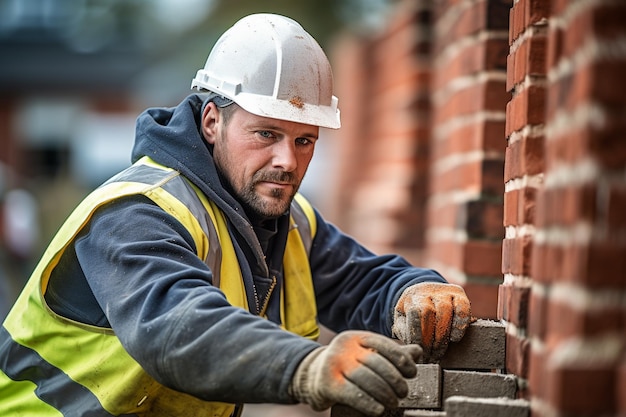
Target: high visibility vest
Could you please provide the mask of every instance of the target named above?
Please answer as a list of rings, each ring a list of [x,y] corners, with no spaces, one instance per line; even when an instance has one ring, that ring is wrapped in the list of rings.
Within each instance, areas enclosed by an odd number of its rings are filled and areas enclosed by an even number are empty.
[[[83,324],[57,315],[47,305],[44,298],[51,273],[66,249],[99,207],[120,197],[139,194],[145,195],[182,223],[193,237],[197,255],[211,267],[214,285],[219,287],[232,305],[248,309],[246,291],[224,214],[178,171],[159,165],[145,157],[91,193],[73,212],[54,238],[4,323],[0,340],[0,415],[48,416],[79,415],[102,416],[115,415],[203,417],[230,416],[234,409],[234,404],[206,402],[163,386],[150,377],[124,349],[112,329]],[[283,263],[284,281],[280,295],[282,325],[285,330],[313,339],[319,336],[316,306],[308,258],[308,252],[316,226],[313,209],[303,197],[298,194],[291,208],[291,224]]]

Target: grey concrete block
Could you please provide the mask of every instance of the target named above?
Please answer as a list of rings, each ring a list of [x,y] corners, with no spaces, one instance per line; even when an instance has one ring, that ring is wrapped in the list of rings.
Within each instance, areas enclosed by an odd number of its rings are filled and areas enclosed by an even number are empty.
[[[443,370],[443,377],[442,398],[445,402],[446,398],[453,396],[480,397],[492,398],[493,397],[500,397],[515,398],[517,390],[517,380],[514,375],[510,375],[482,372],[448,370]]]
[[[444,406],[447,417],[528,417],[530,414],[530,406],[529,401],[521,399],[497,398],[474,398],[459,396],[453,396],[445,400]]]
[[[419,410],[406,410],[404,413],[404,417],[446,417],[446,412],[444,411],[428,410],[421,410],[417,409]]]
[[[365,415],[354,409],[345,405],[337,404],[331,408],[331,417],[365,417]],[[400,409],[386,409],[380,417],[403,417],[404,410]]]
[[[506,338],[505,327],[502,323],[494,321],[480,319],[470,325],[461,341],[457,343],[450,343],[446,353],[439,363],[443,369],[463,369],[480,370],[503,369],[505,366],[505,344]]]
[[[441,408],[441,369],[439,365],[435,364],[418,364],[416,377],[407,380],[409,388],[409,393],[407,397],[399,401],[399,408]]]

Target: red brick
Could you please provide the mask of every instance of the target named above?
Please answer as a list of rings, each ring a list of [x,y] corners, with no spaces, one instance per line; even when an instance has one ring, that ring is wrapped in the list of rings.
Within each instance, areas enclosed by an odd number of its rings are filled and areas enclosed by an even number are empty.
[[[530,343],[529,339],[522,337],[518,337],[507,333],[506,338],[506,371],[522,378],[527,379],[528,377]]]
[[[589,311],[582,309],[575,308],[570,305],[555,301],[550,301],[548,305],[547,332],[553,341],[566,339],[581,336],[593,336],[607,333],[608,332],[619,332],[622,325],[622,309],[615,307],[607,307],[606,309]]]
[[[535,175],[543,172],[544,168],[544,136],[524,136],[519,140],[509,144],[506,150],[505,175],[504,178],[505,182],[514,178],[518,178],[527,175]]]
[[[520,218],[518,210],[520,203],[520,190],[512,190],[504,193],[504,213],[503,222],[504,226],[514,226],[523,224],[523,222]]]
[[[502,247],[500,241],[478,240],[470,240],[464,244],[464,254],[463,271],[469,275],[484,276],[496,276],[500,275],[500,271]]]
[[[436,17],[440,17],[444,13],[458,17],[454,22],[448,22],[450,26],[437,28],[440,33],[440,37],[436,41],[436,50],[438,51],[460,39],[470,35],[474,35],[483,30],[508,30],[510,4],[506,2],[485,0],[480,0],[469,4],[469,7],[453,6],[449,8],[440,4],[442,2],[435,2],[435,27],[440,20]],[[458,9],[458,14],[450,10],[455,7]]]
[[[545,351],[536,350],[531,347],[530,351],[529,370],[529,389],[531,397],[545,399],[548,385],[548,382],[546,378],[546,362],[547,360]]]
[[[480,200],[474,200],[470,201],[465,204],[465,217],[464,222],[458,225],[462,227],[467,231],[469,238],[488,239],[502,239],[504,236],[502,202],[497,199],[490,200],[482,199]]]
[[[623,394],[626,393],[626,359],[625,357],[617,371],[617,382],[615,385],[615,396],[617,400],[618,411],[620,412],[620,416],[626,416],[626,395]]]
[[[515,87],[517,76],[515,70],[516,52],[510,52],[507,56],[507,64],[506,83],[505,87],[507,92],[512,93],[514,87]]]
[[[550,2],[551,16],[560,15],[564,13],[571,2],[568,0],[553,0]]]
[[[545,140],[543,135],[539,136],[533,136],[525,137],[523,141],[524,153],[523,151],[524,159],[524,173],[528,175],[534,175],[544,172],[544,163],[545,159],[544,154],[544,144]]]
[[[587,252],[579,258],[583,262],[579,270],[580,274],[577,281],[582,282],[594,287],[605,287],[626,288],[626,246],[617,244],[614,242],[593,242],[589,247],[582,249]]]
[[[596,157],[600,165],[611,170],[615,170],[619,172],[626,164],[626,145],[623,134],[626,129],[626,120],[623,115],[623,109],[626,104],[625,100],[620,104],[613,104],[621,110],[608,111],[610,110],[605,110],[606,123],[601,130],[590,130],[589,150],[592,155]],[[626,73],[626,65],[624,65],[624,73]],[[599,74],[598,78],[602,77]],[[608,101],[604,100],[605,104]]]
[[[463,90],[458,91],[453,94],[443,103],[435,109],[435,125],[460,116],[467,115],[483,111],[488,111],[501,112],[510,98],[510,94],[506,90],[503,82],[499,80],[485,80],[487,81],[473,83]]]
[[[528,326],[528,332],[531,337],[536,337],[540,339],[544,339],[546,335],[548,300],[534,291],[532,291],[530,295],[529,305]]]
[[[505,122],[497,120],[487,120],[479,124],[480,136],[483,145],[482,149],[485,151],[498,151],[503,152],[506,146],[506,142],[504,133],[505,131]]]
[[[626,61],[606,60],[590,63],[578,68],[573,74],[563,77],[551,84],[548,96],[548,117],[552,118],[557,111],[567,110],[572,111],[583,103],[591,100],[609,106],[616,106],[623,105],[624,98],[616,84],[615,80],[619,80],[621,75],[626,72]],[[617,116],[616,121],[623,121],[621,113]],[[624,126],[616,123],[615,126]]]
[[[434,209],[431,205],[428,211],[429,227],[434,228],[446,228],[455,227],[458,223],[458,219],[464,216],[464,206],[461,204],[451,203],[444,206],[439,206]]]
[[[546,65],[546,36],[542,34],[538,34],[530,37],[521,42],[513,52],[509,55],[507,72],[508,70],[510,77],[508,80],[506,88],[510,91],[515,85],[520,83],[528,76],[539,77],[543,77],[547,74]]]
[[[468,75],[475,74],[485,71],[506,71],[507,66],[506,62],[508,50],[508,45],[506,41],[501,39],[488,39],[482,42],[472,43],[466,46],[449,61],[443,62],[438,62],[439,68],[432,87],[436,91],[452,80]]]
[[[525,15],[524,20],[528,26],[535,25],[540,23],[549,17],[550,13],[550,2],[543,0],[530,0],[524,3],[524,13]]]
[[[557,246],[533,242],[531,250],[531,275],[534,280],[538,282],[547,283],[555,281],[555,277],[561,276],[559,272],[562,269],[555,270],[555,266],[558,267],[562,264],[563,253],[561,248]]]
[[[546,67],[548,71],[556,65],[561,60],[563,52],[563,41],[564,33],[563,29],[554,25],[548,32],[548,36],[546,60]]]
[[[548,381],[547,394],[548,402],[565,415],[580,416],[590,416],[611,415],[615,410],[615,388],[616,376],[612,367],[608,368],[597,366],[590,368],[581,367],[577,368],[573,367],[553,369],[549,367],[545,370]]]
[[[503,319],[513,324],[518,328],[526,328],[527,324],[528,311],[530,291],[530,287],[521,287],[514,285],[499,285],[498,310],[498,318]]]
[[[504,185],[502,180],[503,174],[503,161],[497,160],[484,160],[482,161],[473,161],[455,166],[455,167],[433,177],[431,185],[432,189],[439,192],[466,190],[482,191],[485,195],[494,196],[502,195],[504,191]]]
[[[503,152],[505,148],[506,144],[504,136],[504,122],[498,121],[483,120],[475,123],[469,123],[447,133],[445,137],[437,140],[432,144],[432,156],[434,160],[453,154],[458,154],[476,151],[482,151],[489,152],[498,151]]]
[[[482,165],[480,161],[475,162],[471,162],[457,166],[432,178],[432,187],[435,192],[441,192],[465,190],[480,190],[481,176],[482,176],[481,167]]]
[[[462,285],[465,290],[467,295],[470,300],[471,304],[472,315],[479,318],[490,319],[496,319],[497,315],[497,307],[498,283],[489,284],[478,282],[473,282],[470,280]]]
[[[448,266],[461,270],[462,268],[463,249],[461,243],[450,241],[439,240],[434,242],[430,242],[428,246],[429,253],[429,257]]]
[[[543,225],[548,226],[558,225],[561,226],[576,226],[583,221],[594,222],[596,218],[596,184],[586,184],[581,186],[554,188],[542,192],[543,205],[541,211]]]
[[[481,167],[481,195],[485,195],[490,197],[496,197],[501,198],[504,192],[504,183],[503,179],[504,173],[504,155],[502,155],[502,159],[483,159]]]
[[[506,274],[521,275],[527,276],[530,275],[533,242],[531,236],[525,236],[521,237],[504,239],[502,249],[502,272]]]
[[[530,125],[537,125],[545,122],[545,88],[538,86],[529,86],[514,96],[507,105],[506,114],[507,121],[505,135],[509,137],[511,133],[521,130],[524,127]]]
[[[626,227],[626,189],[622,183],[622,187],[612,187],[609,192],[608,203],[608,209],[606,225],[610,231],[623,234]]]
[[[500,31],[508,30],[509,24],[509,11],[512,3],[508,1],[500,1],[486,0],[486,10],[487,24],[486,29],[493,31]]]
[[[623,35],[624,31],[623,23],[626,18],[626,8],[623,3],[617,2],[615,3],[598,4],[593,7],[589,7],[585,13],[578,13],[570,20],[567,29],[567,34],[564,45],[564,52],[566,56],[570,56],[576,53],[587,40],[592,36],[600,41],[605,40],[613,40]]]
[[[524,26],[524,21],[523,8],[519,6],[528,0],[519,0],[518,2],[514,2],[509,12],[509,44],[513,44],[514,41],[518,38],[519,34],[523,31]]]
[[[505,153],[505,161],[504,182],[510,181],[511,179],[520,178],[522,170],[521,168],[522,164],[522,159],[519,154],[521,146],[517,143],[519,142],[515,142],[507,146]]]
[[[525,187],[519,190],[515,190],[507,191],[504,195],[504,226],[520,226],[534,223],[535,213],[536,195],[537,189],[530,187]]]

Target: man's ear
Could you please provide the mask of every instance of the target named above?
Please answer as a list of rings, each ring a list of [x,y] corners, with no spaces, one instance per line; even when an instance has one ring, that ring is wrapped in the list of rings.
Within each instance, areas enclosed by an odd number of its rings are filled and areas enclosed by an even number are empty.
[[[214,102],[209,102],[205,107],[203,112],[202,119],[202,132],[205,139],[209,144],[214,144],[216,139],[220,113],[216,106]]]

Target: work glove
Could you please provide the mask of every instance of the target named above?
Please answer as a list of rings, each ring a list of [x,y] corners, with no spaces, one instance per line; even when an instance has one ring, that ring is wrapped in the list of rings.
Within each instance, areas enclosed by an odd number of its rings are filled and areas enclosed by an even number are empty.
[[[321,411],[337,403],[346,405],[369,416],[377,416],[383,413],[386,408],[397,408],[398,399],[406,397],[408,393],[408,385],[404,378],[414,377],[417,371],[416,362],[421,357],[421,348],[416,345],[402,345],[390,338],[366,331],[347,331],[337,335],[327,346],[323,346],[309,353],[298,366],[290,385],[290,393],[298,401],[309,404],[315,411]]]
[[[395,307],[392,334],[405,344],[419,344],[423,350],[423,357],[425,362],[435,362],[439,361],[447,349],[449,342],[456,342],[460,341],[471,321],[471,315],[470,302],[462,287],[457,285],[431,282],[426,282],[411,286],[405,289]]]

